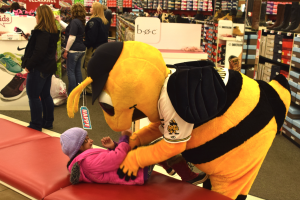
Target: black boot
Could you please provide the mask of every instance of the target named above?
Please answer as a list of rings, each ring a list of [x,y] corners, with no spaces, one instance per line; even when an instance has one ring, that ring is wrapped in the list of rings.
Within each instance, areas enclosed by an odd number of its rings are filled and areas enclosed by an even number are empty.
[[[289,26],[289,22],[291,18],[291,14],[292,6],[291,4],[286,4],[285,6],[284,17],[283,21],[280,26],[273,28],[273,30],[280,31],[287,28]]]
[[[293,2],[292,4],[291,21],[291,25],[290,25],[285,29],[284,29],[281,31],[287,32],[293,30],[297,28],[300,22],[300,7],[299,2]]]
[[[265,18],[266,14],[266,7],[267,7],[266,3],[262,3],[261,6],[261,10],[260,17],[259,26],[266,26],[266,22]]]

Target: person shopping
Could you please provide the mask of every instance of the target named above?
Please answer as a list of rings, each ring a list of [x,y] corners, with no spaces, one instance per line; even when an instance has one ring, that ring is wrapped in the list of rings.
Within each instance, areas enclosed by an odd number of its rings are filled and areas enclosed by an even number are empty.
[[[88,22],[85,27],[85,39],[84,43],[87,48],[85,56],[85,65],[84,63],[85,74],[87,77],[87,69],[88,63],[91,58],[92,55],[97,47],[103,44],[108,42],[108,31],[106,26],[110,23],[108,21],[106,18],[105,19],[103,5],[98,2],[94,2],[90,10],[92,15],[91,18]],[[87,89],[87,93],[92,93],[91,86],[90,84],[86,89]]]
[[[30,34],[23,35],[26,39],[30,38],[26,47],[24,56],[22,60],[22,68],[25,68],[25,71],[28,72],[27,77],[26,89],[29,101],[31,120],[28,127],[41,131],[44,128],[51,129],[53,128],[54,114],[54,107],[53,100],[50,94],[52,75],[56,72],[57,68],[55,54],[56,56],[57,43],[59,39],[59,31],[57,28],[52,10],[46,5],[42,5],[36,9],[36,20],[37,24]]]
[[[80,3],[75,3],[71,8],[72,19],[69,25],[61,21],[60,16],[54,16],[60,23],[63,29],[66,29],[66,38],[67,44],[63,56],[67,61],[67,74],[69,83],[68,88],[68,93],[69,95],[77,85],[82,82],[81,65],[81,61],[85,53],[86,48],[83,42],[86,12],[84,6]]]

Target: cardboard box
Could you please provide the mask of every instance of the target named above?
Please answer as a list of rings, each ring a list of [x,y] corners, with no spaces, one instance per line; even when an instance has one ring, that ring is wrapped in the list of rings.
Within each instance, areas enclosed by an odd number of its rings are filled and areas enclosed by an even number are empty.
[[[290,80],[287,82],[289,82],[291,91],[295,92],[296,94],[298,91],[298,84],[297,83]]]
[[[287,116],[292,119],[300,119],[300,111],[299,107],[293,106],[295,105],[290,105],[290,106]]]

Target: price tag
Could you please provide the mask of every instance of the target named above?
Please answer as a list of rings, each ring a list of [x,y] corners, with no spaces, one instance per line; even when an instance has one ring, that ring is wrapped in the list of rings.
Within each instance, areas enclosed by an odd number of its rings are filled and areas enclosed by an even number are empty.
[[[300,105],[300,103],[298,101],[294,102],[298,105]]]
[[[280,50],[278,50],[278,53],[282,53],[282,51]]]
[[[292,66],[295,67],[295,64],[293,62]]]
[[[274,33],[274,30],[271,30],[270,33]]]
[[[282,132],[286,134],[285,130],[282,130]]]
[[[296,55],[294,54],[291,56],[296,57]],[[294,65],[293,63],[292,66]]]
[[[291,138],[292,140],[296,140],[295,139],[292,135]]]
[[[295,44],[294,43],[294,47],[299,48],[299,45]]]
[[[277,62],[281,62],[281,60],[279,59],[277,59]]]
[[[279,41],[279,44],[282,44],[282,41]]]
[[[266,29],[264,29],[265,34],[267,32],[269,31]]]
[[[300,34],[297,34],[297,37],[300,37]]]
[[[287,123],[288,122],[284,121],[284,124],[287,125]]]
[[[290,78],[291,81],[294,81],[292,80],[294,79]]]
[[[276,34],[281,35],[281,32],[280,31]]]
[[[242,64],[245,64],[245,62],[242,62]]]
[[[296,130],[293,126],[292,130],[296,131]]]
[[[288,32],[290,33],[287,33],[287,36],[291,36],[292,33]]]

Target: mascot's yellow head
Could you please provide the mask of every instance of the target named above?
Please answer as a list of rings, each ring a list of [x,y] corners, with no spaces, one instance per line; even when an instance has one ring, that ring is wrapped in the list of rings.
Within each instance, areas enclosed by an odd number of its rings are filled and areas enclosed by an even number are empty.
[[[157,105],[161,89],[169,72],[159,50],[145,43],[132,41],[126,42],[113,42],[104,44],[97,48],[88,65],[88,78],[84,81],[72,91],[68,99],[67,106],[69,117],[74,117],[74,113],[78,112],[78,105],[80,94],[86,86],[90,83],[92,84],[92,101],[98,100],[103,110],[107,124],[115,131],[120,131],[125,130],[131,127],[131,122],[147,116],[151,122],[159,121],[159,117]]]

